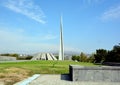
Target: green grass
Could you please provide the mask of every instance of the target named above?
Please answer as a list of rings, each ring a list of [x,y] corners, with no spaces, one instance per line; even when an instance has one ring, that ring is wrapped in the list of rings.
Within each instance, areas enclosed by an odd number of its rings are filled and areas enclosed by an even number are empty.
[[[13,85],[13,84],[22,80],[28,77],[33,75],[34,74],[68,74],[69,72],[69,66],[70,64],[75,65],[90,66],[97,66],[91,63],[78,62],[70,61],[23,61],[25,62],[21,61],[23,62],[5,62],[0,63],[0,80],[1,78],[3,83],[4,81],[5,85]]]
[[[22,62],[10,62],[0,63],[0,74],[1,72],[4,73],[4,70],[7,68],[12,68],[13,67],[25,69],[30,71],[29,75],[38,74],[36,73],[41,74],[65,74],[69,73],[69,65],[71,64],[75,65],[90,66],[96,66],[94,64],[90,63],[79,62],[69,61],[26,61]]]

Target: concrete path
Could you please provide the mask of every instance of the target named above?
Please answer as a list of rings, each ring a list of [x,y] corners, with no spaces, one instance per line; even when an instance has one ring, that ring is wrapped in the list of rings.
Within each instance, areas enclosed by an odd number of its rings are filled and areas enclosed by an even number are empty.
[[[82,82],[84,81],[80,82],[74,82],[70,81],[69,77],[67,76],[69,75],[48,75],[44,74],[46,75],[39,75],[41,76],[31,82],[29,85],[120,85],[120,82]]]
[[[0,81],[0,85],[5,85],[4,82]]]

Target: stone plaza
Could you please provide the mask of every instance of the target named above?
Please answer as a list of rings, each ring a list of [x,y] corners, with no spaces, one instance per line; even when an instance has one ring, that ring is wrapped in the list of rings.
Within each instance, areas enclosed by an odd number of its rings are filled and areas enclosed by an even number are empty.
[[[70,65],[69,68],[69,74],[36,74],[37,76],[34,80],[33,78],[35,75],[34,76],[30,78],[17,83],[14,85],[23,85],[21,84],[28,85],[119,85],[120,83],[120,67],[113,67],[109,66],[103,67],[105,66],[101,67],[86,67],[75,65]],[[24,83],[27,82],[26,84]]]

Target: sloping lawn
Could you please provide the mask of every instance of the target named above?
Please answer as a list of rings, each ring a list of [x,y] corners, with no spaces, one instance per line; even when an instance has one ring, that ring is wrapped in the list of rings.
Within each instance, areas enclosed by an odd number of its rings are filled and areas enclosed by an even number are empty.
[[[34,74],[68,74],[69,72],[69,65],[71,64],[75,65],[90,66],[95,66],[94,64],[90,63],[77,62],[71,61],[23,61],[21,62],[8,62],[0,63],[0,82],[3,81],[5,81],[3,82],[7,85],[11,85],[16,82],[20,81]]]

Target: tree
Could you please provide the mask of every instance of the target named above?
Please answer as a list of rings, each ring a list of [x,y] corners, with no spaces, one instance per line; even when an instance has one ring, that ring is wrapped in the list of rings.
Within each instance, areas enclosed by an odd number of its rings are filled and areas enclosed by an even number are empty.
[[[79,60],[81,62],[87,62],[87,60],[88,60],[86,55],[82,52],[81,52]]]
[[[93,63],[94,63],[95,59],[94,55],[96,54],[91,54],[89,58],[88,56],[88,62]]]
[[[1,56],[9,56],[9,54],[7,53],[5,54],[1,54]]]
[[[15,53],[13,54],[5,53],[7,54],[1,54],[1,56],[7,56],[16,57],[18,60],[18,57],[19,55]]]
[[[29,55],[24,59],[29,60],[30,60],[34,57],[30,55]]]
[[[107,52],[108,54],[107,50],[103,49],[98,49],[97,51],[96,49],[96,54],[94,55],[95,57],[95,63],[100,63],[104,62],[107,56]]]
[[[108,52],[108,54],[106,58],[106,62],[120,62],[120,43],[119,45],[115,45],[112,50]]]
[[[72,58],[72,60],[76,61],[75,60],[79,61],[79,56],[73,55]]]

